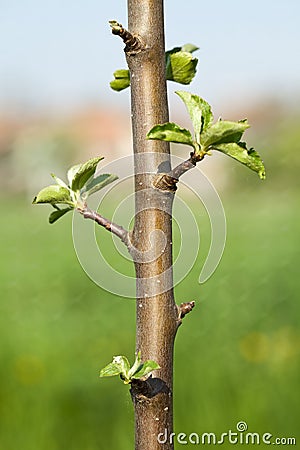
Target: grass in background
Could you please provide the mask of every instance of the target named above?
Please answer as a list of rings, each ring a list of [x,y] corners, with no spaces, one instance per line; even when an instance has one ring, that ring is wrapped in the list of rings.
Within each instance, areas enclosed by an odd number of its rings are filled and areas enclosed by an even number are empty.
[[[130,397],[127,388],[115,379],[98,380],[99,369],[111,360],[112,355],[124,354],[133,359],[135,331],[135,305],[133,300],[118,298],[102,290],[90,281],[78,263],[72,244],[70,217],[50,227],[47,223],[46,208],[33,209],[24,200],[13,200],[2,205],[1,225],[0,384],[0,449],[45,450],[96,450],[103,448],[125,450],[133,448],[133,415]],[[236,195],[233,201],[229,199],[224,202],[228,225],[227,245],[221,264],[211,279],[201,286],[197,282],[203,258],[199,259],[190,273],[176,288],[177,303],[196,299],[196,308],[184,321],[176,341],[175,360],[175,432],[226,432],[242,419],[248,423],[249,431],[269,432],[276,436],[296,436],[300,415],[297,399],[300,337],[299,326],[299,307],[300,280],[298,274],[299,249],[298,226],[300,216],[294,196],[248,198]],[[104,230],[98,231],[108,254],[110,244],[106,243]],[[204,220],[202,240],[208,235],[208,224]],[[111,253],[112,262],[120,265],[119,256]],[[202,223],[201,213],[197,219]]]

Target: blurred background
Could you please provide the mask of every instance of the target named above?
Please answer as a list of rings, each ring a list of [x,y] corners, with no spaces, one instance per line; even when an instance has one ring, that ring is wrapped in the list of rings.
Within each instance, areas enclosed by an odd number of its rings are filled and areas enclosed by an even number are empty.
[[[47,208],[31,207],[31,201],[38,190],[51,182],[50,171],[62,177],[69,166],[99,154],[111,161],[131,153],[129,92],[114,93],[109,86],[114,70],[125,67],[122,42],[110,33],[108,21],[114,19],[127,24],[126,2],[72,1],[2,0],[0,16],[0,185],[1,210],[0,397],[0,450],[47,450],[93,450],[104,448],[126,450],[133,447],[133,413],[128,389],[115,379],[98,380],[98,371],[119,353],[134,358],[135,322],[135,300],[119,298],[101,289],[89,280],[78,262],[73,248],[70,215],[51,227],[47,221]],[[201,231],[201,252],[192,270],[176,288],[177,302],[196,300],[196,309],[185,320],[177,336],[175,354],[175,432],[226,432],[242,420],[247,421],[249,432],[271,433],[275,437],[299,437],[299,400],[300,304],[299,251],[300,89],[299,28],[300,4],[297,0],[278,1],[254,0],[245,4],[234,0],[209,2],[165,0],[167,49],[190,42],[200,47],[198,73],[188,90],[202,96],[211,104],[216,117],[235,120],[247,117],[252,126],[246,134],[247,142],[262,154],[267,170],[267,179],[262,183],[255,173],[220,155],[205,159],[202,168],[217,189],[224,205],[228,228],[225,252],[217,271],[204,285],[198,285],[198,278],[210,241],[209,220],[187,192],[186,199],[193,210]],[[172,92],[181,86],[169,82],[170,118],[189,126],[184,107]],[[96,236],[104,250],[110,253],[111,238],[100,228]],[[103,215],[111,216],[119,195],[116,191],[113,201],[104,208]],[[122,268],[122,256],[111,251],[110,262]],[[189,149],[176,147],[173,152],[185,157]],[[180,244],[180,234],[176,228],[175,243]]]

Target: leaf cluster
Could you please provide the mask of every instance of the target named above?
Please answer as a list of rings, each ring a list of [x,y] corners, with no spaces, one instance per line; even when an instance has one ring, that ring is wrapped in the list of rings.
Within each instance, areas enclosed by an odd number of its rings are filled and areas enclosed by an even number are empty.
[[[52,224],[68,212],[77,209],[84,208],[86,200],[89,196],[103,188],[114,181],[118,178],[116,175],[108,174],[102,174],[95,177],[95,172],[98,164],[104,157],[97,157],[88,160],[87,162],[73,166],[68,170],[67,174],[68,184],[55,175],[51,174],[56,183],[55,185],[50,185],[42,189],[33,200],[32,204],[50,204],[55,210],[49,215],[49,223]]]
[[[128,359],[124,356],[117,356],[113,357],[113,361],[103,368],[100,372],[100,377],[106,377],[119,376],[123,380],[124,384],[130,384],[135,379],[144,379],[148,375],[154,370],[161,368],[156,362],[152,360],[148,360],[143,363],[141,361],[141,352],[138,352],[134,363],[131,368]]]
[[[193,148],[193,153],[200,161],[207,154],[214,150],[221,152],[238,161],[257,173],[261,179],[265,179],[265,170],[263,162],[258,153],[252,148],[248,149],[246,143],[241,140],[244,133],[250,126],[246,119],[236,122],[223,120],[219,119],[217,122],[213,123],[213,116],[210,105],[206,101],[200,97],[185,91],[177,91],[176,93],[181,99],[184,102],[192,122],[194,132],[193,134],[187,129],[181,127],[177,124],[168,122],[154,126],[147,134],[147,139],[161,140],[171,142],[189,145]]]
[[[175,47],[165,53],[166,71],[166,80],[171,81],[186,85],[191,83],[195,75],[198,62],[198,59],[191,54],[199,48],[192,44],[186,44],[181,47]],[[110,87],[116,91],[122,91],[130,86],[130,72],[126,69],[119,69],[114,72],[114,80],[110,82]]]

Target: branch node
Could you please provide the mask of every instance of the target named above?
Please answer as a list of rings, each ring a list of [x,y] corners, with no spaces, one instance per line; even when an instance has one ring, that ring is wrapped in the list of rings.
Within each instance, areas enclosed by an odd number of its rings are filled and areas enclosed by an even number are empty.
[[[121,24],[116,21],[113,20],[109,22],[112,29],[112,34],[117,35],[121,37],[125,45],[125,49],[124,50],[127,55],[132,55],[136,54],[140,52],[144,49],[144,46],[141,41],[137,36],[132,34],[127,30]]]
[[[185,317],[189,312],[191,312],[195,305],[195,301],[189,301],[191,302],[187,302],[181,303],[179,307],[178,306],[179,315],[179,319],[181,319]]]
[[[179,180],[175,178],[167,173],[160,173],[155,176],[155,177],[153,181],[153,187],[154,187],[163,191],[166,191],[174,193],[177,189],[177,184]]]
[[[173,169],[167,173],[160,172],[156,175],[152,184],[156,188],[162,191],[166,191],[174,193],[177,189],[177,183],[179,182],[179,178],[185,173],[190,170],[194,168],[200,160],[201,161],[205,156],[201,154],[197,154],[194,152],[190,152],[190,158],[182,162],[177,166]]]

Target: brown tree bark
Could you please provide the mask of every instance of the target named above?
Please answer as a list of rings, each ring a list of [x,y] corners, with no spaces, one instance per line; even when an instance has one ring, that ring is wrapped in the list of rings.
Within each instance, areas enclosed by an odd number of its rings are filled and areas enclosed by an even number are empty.
[[[136,304],[136,352],[140,351],[142,361],[153,360],[160,364],[160,369],[153,371],[152,376],[145,380],[132,380],[131,393],[135,411],[135,449],[140,450],[173,449],[173,352],[175,336],[182,319],[194,306],[194,302],[182,303],[178,308],[175,303],[173,290],[172,225],[172,208],[174,195],[179,177],[188,170],[195,167],[197,161],[193,157],[171,171],[169,143],[146,139],[147,132],[156,124],[169,122],[165,65],[163,0],[128,0],[128,30],[115,21],[111,21],[112,32],[122,38],[125,44],[125,52],[130,73],[131,87],[131,106],[133,145],[135,165],[135,221],[133,231],[127,235],[125,230],[101,217],[85,213],[85,217],[91,218],[119,236],[127,246],[135,264],[137,297]]]
[[[172,263],[172,207],[174,192],[164,191],[154,188],[153,181],[157,172],[162,168],[164,172],[169,172],[170,168],[169,146],[166,142],[146,140],[146,134],[154,125],[169,121],[168,112],[167,91],[165,75],[165,58],[163,0],[128,0],[128,28],[130,33],[138,38],[140,45],[137,51],[125,48],[131,79],[131,102],[133,145],[135,157],[135,201],[136,211],[132,242],[137,251],[135,266],[137,283],[136,324],[136,350],[141,352],[142,360],[153,359],[162,367],[153,373],[153,377],[145,382],[133,384],[131,390],[135,411],[135,448],[139,450],[172,449],[173,445],[168,441],[164,444],[158,442],[158,435],[166,430],[168,437],[173,431],[173,349],[175,336],[179,321],[178,310],[174,302]]]

